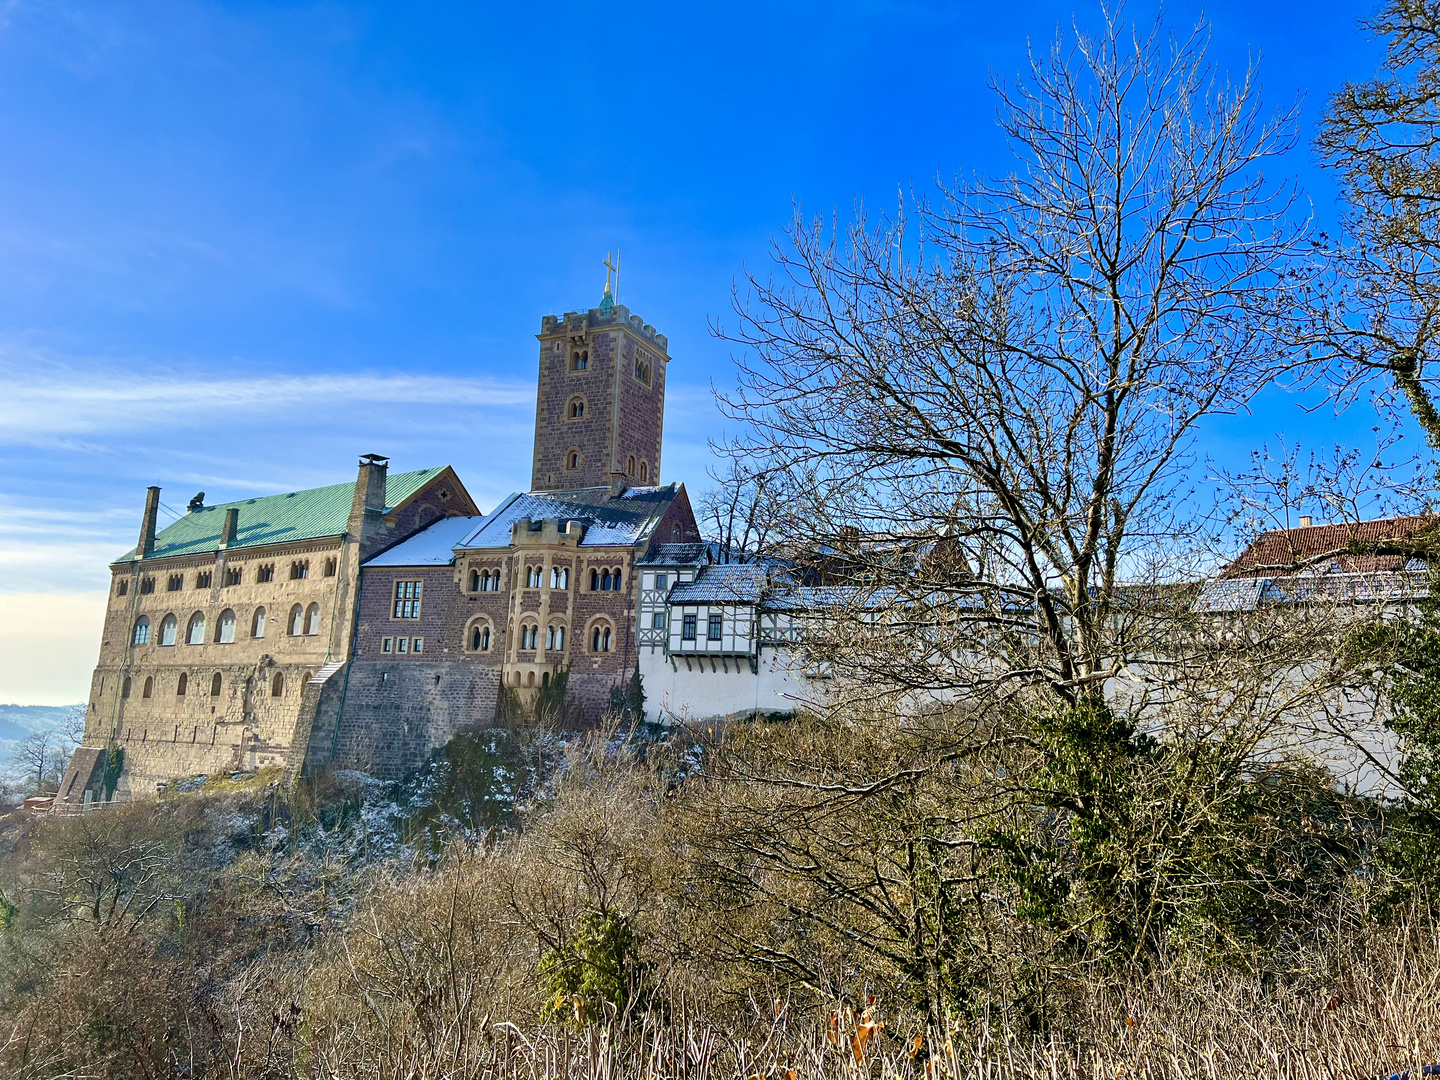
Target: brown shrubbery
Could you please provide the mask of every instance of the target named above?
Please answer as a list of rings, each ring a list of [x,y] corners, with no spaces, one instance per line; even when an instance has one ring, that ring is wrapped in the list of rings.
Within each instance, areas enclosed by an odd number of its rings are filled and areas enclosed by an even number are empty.
[[[760,781],[766,763],[834,781],[895,774],[909,750],[883,755],[872,734],[803,717],[789,724],[734,725],[699,748],[677,740],[634,749],[599,736],[577,747],[513,831],[382,861],[366,855],[357,835],[362,813],[336,823],[354,785],[305,802],[310,823],[287,815],[274,794],[196,795],[37,824],[8,820],[0,1072],[7,1076],[524,1077],[947,1075],[968,1076],[1362,1076],[1421,1061],[1440,1047],[1439,946],[1422,915],[1384,928],[1361,918],[1369,889],[1356,877],[1304,908],[1313,932],[1276,955],[1166,946],[1140,964],[1085,966],[1056,944],[1051,927],[1006,905],[1017,884],[983,870],[1001,857],[958,845],[958,862],[917,860],[917,836],[937,838],[941,808],[951,815],[970,798],[964,777],[930,776],[925,790],[888,790],[880,800]],[[947,926],[936,869],[971,866]],[[947,977],[961,991],[929,1000],[915,986]],[[903,911],[929,935],[907,946]]]

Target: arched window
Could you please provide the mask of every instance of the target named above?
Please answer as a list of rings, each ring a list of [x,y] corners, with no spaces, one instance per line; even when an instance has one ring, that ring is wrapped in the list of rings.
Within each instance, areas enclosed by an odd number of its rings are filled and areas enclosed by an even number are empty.
[[[159,644],[163,646],[173,646],[176,642],[178,621],[173,614],[167,614],[160,625]]]
[[[572,449],[567,456],[566,461],[566,465],[567,469],[574,470],[579,468],[581,463],[581,454],[577,451]]]
[[[560,568],[552,567],[551,574],[551,589],[568,589],[568,568]]]
[[[637,475],[637,460],[634,455],[630,455],[627,460],[627,475],[633,476]]]
[[[132,681],[131,677],[127,676],[123,679],[121,694],[122,699],[126,699],[130,696],[132,685]]]
[[[526,685],[533,688],[535,680],[535,674],[533,670],[526,673]]]
[[[613,591],[619,591],[621,588],[622,575],[621,574],[621,569],[617,567],[613,570],[611,580],[611,587]]]
[[[186,695],[188,684],[188,677],[187,673],[182,672],[179,676],[177,684],[176,697],[182,697]]]
[[[639,465],[639,478],[642,483],[648,483],[649,479],[649,473],[648,462],[642,460]]]
[[[227,609],[221,613],[217,626],[216,643],[233,643],[235,639],[235,631],[236,619],[235,612],[231,609]]]
[[[611,651],[611,628],[605,624],[596,624],[592,631],[591,642],[591,651],[597,653]]]
[[[579,371],[583,371],[588,370],[588,350],[578,350],[573,353],[572,360],[572,370]]]
[[[295,604],[291,610],[289,620],[289,632],[290,636],[301,636],[303,629],[303,609],[301,605]]]
[[[540,566],[532,566],[527,568],[527,588],[537,588],[541,587],[543,580],[543,568]]]
[[[204,644],[205,640],[206,624],[204,613],[196,612],[191,617],[188,625],[186,638],[187,644],[194,645]]]
[[[272,697],[278,698],[283,696],[285,688],[283,673],[276,672],[271,682],[270,692]]]
[[[135,645],[144,645],[149,643],[151,626],[148,617],[142,616],[135,621],[132,637],[132,643]]]
[[[535,624],[521,627],[521,639],[520,648],[528,650],[537,649],[539,644],[539,628]]]
[[[476,592],[481,591],[481,575],[479,569],[471,569],[470,576],[470,592]]]
[[[311,603],[306,613],[305,624],[305,635],[312,636],[318,635],[320,626],[320,607],[318,603]]]
[[[266,623],[266,609],[262,606],[256,609],[252,617],[252,638],[263,638],[265,635]]]
[[[585,412],[585,402],[583,398],[578,396],[570,400],[567,412],[569,419],[576,420],[584,418]]]
[[[210,692],[210,697],[216,697],[220,696],[222,687],[222,675],[217,671],[212,678]]]
[[[561,625],[552,625],[547,628],[546,643],[546,650],[563,651],[565,646],[565,627]]]
[[[147,677],[143,685],[142,693],[142,697],[146,699],[152,698],[153,694],[153,677]]]
[[[590,579],[590,591],[599,591],[599,574],[598,570],[592,568]]]
[[[303,673],[301,682],[302,694],[303,692],[303,687],[308,684],[311,678],[311,672],[307,671]]]
[[[484,624],[478,624],[472,627],[470,635],[470,650],[476,652],[484,652],[489,651],[491,643],[491,628]]]
[[[609,591],[611,588],[611,571],[607,568],[601,572],[600,581],[600,591]]]
[[[500,588],[501,576],[499,569],[493,571],[491,576],[492,582],[492,591],[499,591]]]

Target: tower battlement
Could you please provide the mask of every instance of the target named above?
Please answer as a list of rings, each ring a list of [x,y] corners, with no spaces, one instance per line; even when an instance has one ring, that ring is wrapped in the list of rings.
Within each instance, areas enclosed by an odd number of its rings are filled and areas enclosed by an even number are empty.
[[[560,316],[552,315],[543,315],[540,337],[563,332],[578,333],[625,324],[633,333],[651,343],[668,358],[668,337],[647,323],[638,315],[632,314],[626,305],[614,304],[608,316],[598,307],[582,311],[567,312]]]

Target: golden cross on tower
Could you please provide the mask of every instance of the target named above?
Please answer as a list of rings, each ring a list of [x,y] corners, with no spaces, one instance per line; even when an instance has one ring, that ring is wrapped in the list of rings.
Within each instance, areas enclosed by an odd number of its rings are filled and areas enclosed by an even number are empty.
[[[607,270],[605,292],[611,294],[612,298],[618,296],[618,281],[620,260],[619,255],[620,248],[617,248],[613,264],[609,252],[603,263]],[[612,293],[611,278],[612,271],[614,275],[614,289]]]

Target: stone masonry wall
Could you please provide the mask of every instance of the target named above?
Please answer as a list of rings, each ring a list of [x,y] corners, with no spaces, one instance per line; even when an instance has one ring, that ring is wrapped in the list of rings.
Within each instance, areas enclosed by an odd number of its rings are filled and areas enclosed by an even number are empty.
[[[613,476],[628,475],[632,483],[659,483],[667,354],[665,339],[617,304],[609,318],[596,311],[567,314],[562,321],[548,316],[541,325],[535,442],[531,490],[562,490],[607,485]],[[584,417],[572,418],[570,405],[579,397],[585,402]],[[575,368],[575,353],[586,352],[588,364],[582,371]],[[636,361],[643,360],[648,382],[637,376]],[[568,467],[572,450],[580,455],[579,468]]]

